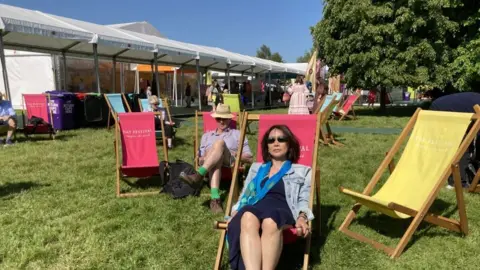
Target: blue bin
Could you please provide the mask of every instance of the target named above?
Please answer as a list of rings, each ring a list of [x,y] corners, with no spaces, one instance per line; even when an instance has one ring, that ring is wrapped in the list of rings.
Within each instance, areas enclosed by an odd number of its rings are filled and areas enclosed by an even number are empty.
[[[46,93],[50,95],[49,109],[53,112],[51,115],[49,113],[49,119],[53,126],[54,130],[67,130],[75,128],[75,102],[76,98],[75,94],[69,92],[54,90],[52,91],[46,91]],[[51,116],[53,116],[53,120],[52,121]]]

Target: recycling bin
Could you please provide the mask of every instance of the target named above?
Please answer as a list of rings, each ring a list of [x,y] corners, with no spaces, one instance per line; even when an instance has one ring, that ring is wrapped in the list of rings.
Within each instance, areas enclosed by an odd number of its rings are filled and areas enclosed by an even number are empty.
[[[62,91],[55,90],[51,91],[46,91],[46,93],[50,95],[50,100],[48,105],[49,110],[53,113],[49,114],[49,118],[50,122],[55,130],[67,130],[75,128],[75,101],[76,97],[73,93]]]

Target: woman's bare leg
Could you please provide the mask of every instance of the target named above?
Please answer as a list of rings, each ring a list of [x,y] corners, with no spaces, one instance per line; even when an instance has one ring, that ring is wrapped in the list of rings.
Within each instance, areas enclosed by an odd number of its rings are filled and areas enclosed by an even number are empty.
[[[262,234],[261,238],[262,254],[262,270],[273,270],[275,269],[281,255],[283,244],[283,237],[282,230],[278,228],[276,222],[269,218],[262,221]]]
[[[243,261],[247,270],[258,270],[262,269],[262,245],[259,233],[260,227],[260,222],[257,217],[253,214],[249,212],[246,212],[242,215],[241,222],[240,247]]]

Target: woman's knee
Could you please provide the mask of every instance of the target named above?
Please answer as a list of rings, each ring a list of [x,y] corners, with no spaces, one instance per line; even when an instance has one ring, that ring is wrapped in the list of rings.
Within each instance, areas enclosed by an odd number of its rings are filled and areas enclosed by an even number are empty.
[[[250,212],[246,212],[242,215],[241,222],[241,227],[243,231],[248,230],[256,230],[258,231],[260,227],[260,222],[256,216],[252,213]]]
[[[272,234],[273,233],[278,233],[281,231],[278,227],[276,222],[272,219],[271,218],[267,218],[262,221],[262,232],[264,233],[268,233]]]

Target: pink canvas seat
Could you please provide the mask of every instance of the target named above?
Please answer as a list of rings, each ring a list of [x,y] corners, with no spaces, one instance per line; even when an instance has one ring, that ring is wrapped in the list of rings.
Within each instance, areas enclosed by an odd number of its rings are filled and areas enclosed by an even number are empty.
[[[128,177],[143,178],[155,176],[159,175],[159,162],[156,144],[154,120],[154,114],[151,112],[134,112],[132,113],[118,113],[118,119],[117,136],[120,136],[120,139],[115,140],[116,144],[117,172],[117,196],[132,196],[148,194],[152,194],[152,192],[129,194],[120,194],[120,177]],[[121,158],[122,160],[120,165],[119,158],[120,160],[118,142],[121,141],[122,154]]]
[[[53,129],[51,125],[51,118],[52,119],[50,111],[48,107],[49,95],[43,94],[23,94],[24,103],[24,107],[26,114],[26,118],[24,114],[24,134],[27,136],[31,134],[49,134],[53,138],[54,133]],[[40,124],[36,126],[32,124],[28,124],[28,120],[32,118],[33,116],[41,118],[50,125]]]
[[[298,163],[307,166],[312,167],[313,161],[313,152],[315,140],[311,137],[316,134],[317,115],[288,115],[288,117],[285,115],[260,115],[259,122],[257,153],[257,162],[263,163],[261,144],[262,137],[271,126],[281,124],[287,125],[292,132],[298,138],[301,149],[301,154]],[[284,244],[290,244],[294,242],[298,239],[296,228],[292,228],[283,230]]]
[[[317,161],[318,147],[321,123],[321,114],[303,115],[250,115],[246,112],[242,118],[246,121],[259,121],[259,127],[257,143],[257,156],[256,160],[263,163],[261,146],[260,142],[264,134],[271,126],[281,124],[287,125],[292,132],[299,140],[301,153],[298,163],[312,168],[312,174],[309,207],[314,211],[316,224],[316,234],[320,233],[320,185],[319,169],[317,169]],[[223,249],[225,244],[226,230],[227,226],[226,221],[214,222],[214,228],[222,230],[218,248],[216,261],[214,269],[220,269],[223,253]],[[234,202],[234,195],[236,200],[238,196],[237,189],[237,185],[232,184],[230,188],[229,195],[225,212],[228,217],[231,213],[231,209]],[[283,243],[290,244],[298,240],[297,232],[296,228],[288,228],[283,231]],[[311,235],[309,235],[305,244],[304,263],[303,270],[308,268]],[[246,125],[242,124],[242,134],[245,134]],[[317,201],[314,209],[313,200]],[[234,167],[234,175],[238,167]],[[243,146],[241,146],[239,155],[243,149]],[[313,227],[311,222],[308,223]]]
[[[340,110],[334,113],[338,116],[340,116],[339,121],[343,120],[346,116],[347,118],[350,111],[351,113],[352,111],[353,119],[357,119],[356,118],[355,112],[353,106],[359,97],[359,95],[357,94],[351,94],[344,103],[341,110]]]

